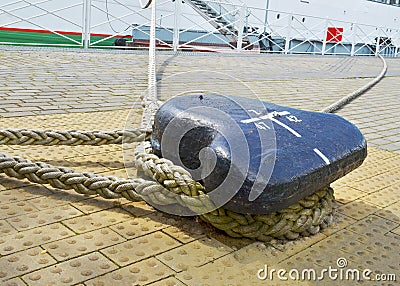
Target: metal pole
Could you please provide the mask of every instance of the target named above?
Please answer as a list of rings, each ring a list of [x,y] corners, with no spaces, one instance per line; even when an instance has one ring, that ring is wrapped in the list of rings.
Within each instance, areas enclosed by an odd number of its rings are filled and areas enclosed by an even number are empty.
[[[266,0],[265,16],[264,25],[264,33],[266,32],[266,28],[268,24],[268,16],[269,4],[269,0]]]
[[[156,2],[157,1],[153,0],[151,6],[152,4],[151,17],[150,35],[149,44],[149,54],[148,77],[148,87],[149,91],[148,98],[149,101],[154,101],[157,99],[156,88],[156,61],[155,57],[156,49]]]
[[[325,55],[326,49],[327,37],[329,32],[328,29],[329,24],[328,21],[330,20],[326,19],[325,24],[325,29],[324,33],[325,37],[323,39],[322,49],[321,54],[324,55]]]
[[[376,41],[376,45],[375,56],[377,56],[379,54],[380,50],[380,42],[379,44],[380,40],[380,36],[378,36]]]
[[[243,32],[245,27],[246,9],[246,5],[242,5],[240,11],[239,17],[238,33],[237,46],[237,50],[240,51],[242,50],[243,40]]]
[[[174,21],[173,40],[173,48],[174,52],[177,52],[179,45],[180,35],[179,26],[180,28],[180,23],[181,5],[181,0],[175,0],[175,4]]]
[[[83,20],[83,45],[84,49],[88,49],[90,46],[90,37],[91,31],[90,33],[91,27],[91,0],[83,0],[84,11]]]
[[[353,28],[352,39],[351,52],[351,56],[354,56],[355,54],[356,37],[357,28],[357,24],[355,23],[353,23]]]
[[[288,26],[287,33],[285,41],[285,49],[284,53],[287,54],[289,53],[290,48],[290,44],[291,38],[290,40],[291,34],[290,36],[291,32],[291,28],[293,17],[293,16],[291,13],[288,17]]]

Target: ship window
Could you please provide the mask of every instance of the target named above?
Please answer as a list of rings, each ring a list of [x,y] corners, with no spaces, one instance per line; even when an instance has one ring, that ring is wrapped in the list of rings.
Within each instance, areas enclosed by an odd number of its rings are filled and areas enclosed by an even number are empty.
[[[305,18],[303,16],[302,20],[303,24],[305,22]]]
[[[277,19],[281,18],[280,17],[280,14],[277,14]]]

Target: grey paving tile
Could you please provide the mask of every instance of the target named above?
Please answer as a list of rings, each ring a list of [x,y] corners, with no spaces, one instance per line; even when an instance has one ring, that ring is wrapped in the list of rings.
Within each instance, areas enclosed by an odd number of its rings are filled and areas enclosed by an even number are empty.
[[[39,115],[52,114],[64,114],[68,113],[67,111],[60,109],[51,109],[47,110],[43,110],[35,111],[34,113]],[[53,106],[52,108],[54,108]]]
[[[36,114],[30,111],[25,111],[27,112],[11,112],[1,113],[0,116],[3,117],[7,118],[8,117],[16,117],[31,116]]]

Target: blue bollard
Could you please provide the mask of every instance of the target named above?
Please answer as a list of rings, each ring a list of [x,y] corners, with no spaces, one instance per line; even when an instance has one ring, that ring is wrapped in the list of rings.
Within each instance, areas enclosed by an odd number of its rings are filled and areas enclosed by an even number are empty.
[[[216,204],[234,212],[246,214],[265,214],[281,210],[318,191],[361,165],[367,154],[366,140],[356,126],[337,115],[300,110],[247,98],[209,94],[176,97],[166,102],[156,113],[151,141],[154,152],[158,155],[168,159],[188,170],[194,178],[202,183],[208,192],[215,192],[213,199]]]

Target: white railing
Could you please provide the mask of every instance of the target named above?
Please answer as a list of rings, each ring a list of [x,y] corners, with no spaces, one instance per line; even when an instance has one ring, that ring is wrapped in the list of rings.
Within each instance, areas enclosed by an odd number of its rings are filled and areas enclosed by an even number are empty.
[[[231,2],[211,0],[204,1],[230,24],[216,29],[211,23],[214,19],[205,19],[199,15],[188,5],[180,0],[157,0],[156,40],[158,49],[228,52],[293,54],[298,53],[321,54],[371,55],[379,53],[388,56],[398,56],[400,43],[400,27],[380,27],[364,24],[256,8],[246,6],[242,3],[236,5]],[[138,0],[10,0],[5,4],[0,4],[0,44],[60,46],[88,48],[109,48],[144,49],[148,47],[150,32],[150,9],[142,9]],[[220,33],[221,29],[229,30],[232,26],[236,31],[237,42],[233,43]],[[129,44],[123,47],[115,45],[115,39],[124,38]],[[29,37],[32,33],[23,34],[25,32],[37,32],[34,38]]]
[[[254,40],[249,45],[264,45],[263,52],[280,53],[296,53],[329,54],[367,55],[380,53],[386,55],[397,56],[400,37],[399,28],[385,27],[380,27],[369,25],[324,18],[293,14],[269,10],[268,13],[277,17],[269,17],[270,21],[266,22],[264,18],[255,16],[262,14],[260,10],[252,7],[250,10],[252,15],[249,19],[248,26],[253,29],[246,35]]]

